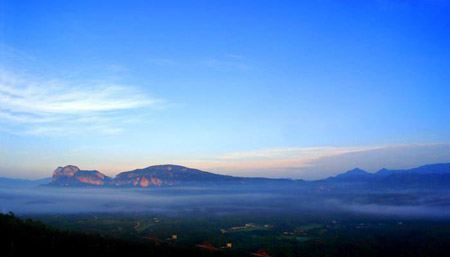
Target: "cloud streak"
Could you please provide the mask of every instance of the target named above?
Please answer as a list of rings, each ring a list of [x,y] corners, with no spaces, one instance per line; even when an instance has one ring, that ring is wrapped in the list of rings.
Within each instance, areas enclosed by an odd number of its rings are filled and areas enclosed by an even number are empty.
[[[133,116],[124,114],[128,111],[159,106],[164,101],[150,97],[137,89],[129,86],[113,83],[94,81],[68,81],[56,79],[25,78],[4,70],[0,70],[0,121],[8,125],[17,126],[13,128],[19,133],[53,135],[59,132],[63,132],[67,134],[77,131],[93,130],[107,134],[119,132],[121,129],[120,125]]]
[[[431,143],[429,144],[410,144],[352,147],[343,146],[341,147],[299,147],[264,149],[240,152],[235,152],[227,153],[207,159],[186,161],[185,163],[192,166],[214,171],[233,175],[237,174],[251,176],[288,177],[294,178],[317,179],[335,175],[341,172],[357,167],[373,171],[383,168],[409,168],[431,163],[450,162],[450,143],[435,144]]]

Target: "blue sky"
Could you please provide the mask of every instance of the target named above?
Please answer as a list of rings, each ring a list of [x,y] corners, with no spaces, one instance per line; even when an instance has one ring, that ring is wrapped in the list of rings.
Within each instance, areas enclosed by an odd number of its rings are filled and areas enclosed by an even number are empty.
[[[219,1],[16,1],[0,0],[0,175],[19,177],[44,177],[58,165],[75,164],[86,169],[98,169],[111,175],[124,170],[162,163],[176,163],[234,175],[313,178],[323,177],[357,166],[368,169],[409,167],[426,163],[450,161],[450,4],[445,1]]]

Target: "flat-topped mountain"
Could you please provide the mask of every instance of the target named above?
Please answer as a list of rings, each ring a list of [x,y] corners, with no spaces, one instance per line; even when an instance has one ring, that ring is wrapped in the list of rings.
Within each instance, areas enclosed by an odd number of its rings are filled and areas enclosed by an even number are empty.
[[[53,173],[52,180],[51,184],[61,186],[71,186],[90,185],[101,186],[110,183],[111,178],[107,176],[96,170],[81,170],[76,166],[72,165],[68,165],[64,167],[58,167]]]

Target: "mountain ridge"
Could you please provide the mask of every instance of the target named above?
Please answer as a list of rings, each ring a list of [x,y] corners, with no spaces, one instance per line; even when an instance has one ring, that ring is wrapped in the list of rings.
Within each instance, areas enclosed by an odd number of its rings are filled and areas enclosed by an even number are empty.
[[[42,185],[50,183],[52,179],[51,177],[36,179],[26,179],[16,178],[0,177],[0,186],[25,186],[29,186],[29,187]]]
[[[273,182],[292,182],[292,179],[277,179],[258,177],[240,177],[218,174],[174,164],[166,164],[162,165],[155,165],[144,168],[121,172],[112,178],[96,170],[80,170],[76,165],[68,165],[63,167],[59,167],[53,172],[52,181],[49,185],[56,186],[100,186],[123,187],[140,187],[144,188],[149,187],[172,186],[191,185],[203,185],[234,184],[263,183],[269,184]]]
[[[409,187],[409,188],[413,187],[418,188],[450,186],[450,163],[438,163],[436,164],[429,164],[407,169],[389,169],[383,168],[373,173],[362,170],[355,172],[350,171],[331,177],[322,180],[318,180],[319,183],[330,184],[335,184],[346,185],[350,184],[357,185],[361,185],[368,188],[383,187],[389,188],[390,187]]]
[[[450,184],[450,163],[438,163],[436,164],[429,164],[409,169],[381,169],[376,172],[368,172],[362,169],[358,168],[353,169],[328,178],[311,181],[306,181],[299,179],[280,179],[259,177],[240,177],[227,175],[223,175],[197,169],[189,168],[184,166],[171,164],[155,165],[118,173],[115,177],[110,177],[96,170],[82,170],[74,165],[69,165],[55,169],[50,183],[47,183],[52,186],[97,186],[120,187],[140,187],[144,188],[151,187],[194,185],[209,185],[232,184],[241,185],[257,183],[273,184],[309,182],[330,184],[331,183],[342,184],[351,183],[396,185],[413,184],[420,185],[426,183],[433,185]],[[48,182],[48,179],[43,179],[42,182]],[[30,186],[37,184],[29,182]],[[25,179],[18,182],[25,183]]]

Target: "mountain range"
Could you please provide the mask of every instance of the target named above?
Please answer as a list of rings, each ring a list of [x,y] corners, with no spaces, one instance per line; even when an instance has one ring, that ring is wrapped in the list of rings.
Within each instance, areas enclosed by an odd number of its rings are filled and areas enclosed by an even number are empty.
[[[374,173],[370,173],[364,170],[356,168],[329,178],[319,180],[311,181],[288,179],[259,178],[249,177],[239,177],[226,175],[222,175],[178,165],[157,165],[120,173],[114,177],[110,177],[96,170],[82,170],[73,165],[68,165],[63,167],[59,167],[53,172],[52,179],[48,178],[37,180],[26,180],[20,179],[0,178],[0,186],[8,185],[13,186],[28,186],[45,185],[64,187],[78,187],[82,186],[101,187],[138,187],[142,188],[155,187],[182,186],[238,185],[295,185],[299,184],[306,185],[347,186],[350,184],[354,187],[360,186],[369,188],[380,187],[422,187],[426,188],[433,187],[446,187],[450,186],[450,163],[442,163],[440,164],[430,164],[410,169],[396,170],[382,169]]]
[[[327,179],[321,180],[319,182],[327,184],[334,184],[345,185],[350,183],[354,185],[361,185],[368,188],[383,187],[387,188],[400,187],[404,187],[429,188],[446,187],[450,186],[450,163],[441,163],[439,164],[431,164],[409,169],[390,170],[384,168],[374,173],[370,173],[366,171],[357,168]]]
[[[123,187],[140,187],[144,188],[151,187],[198,185],[196,186],[207,185],[230,184],[268,183],[289,182],[293,180],[283,179],[237,177],[217,174],[200,170],[177,165],[156,165],[141,169],[137,169],[130,171],[122,172],[113,178],[107,176],[96,170],[80,170],[77,166],[71,165],[63,167],[59,167],[54,171],[50,185],[59,186],[100,186]]]

